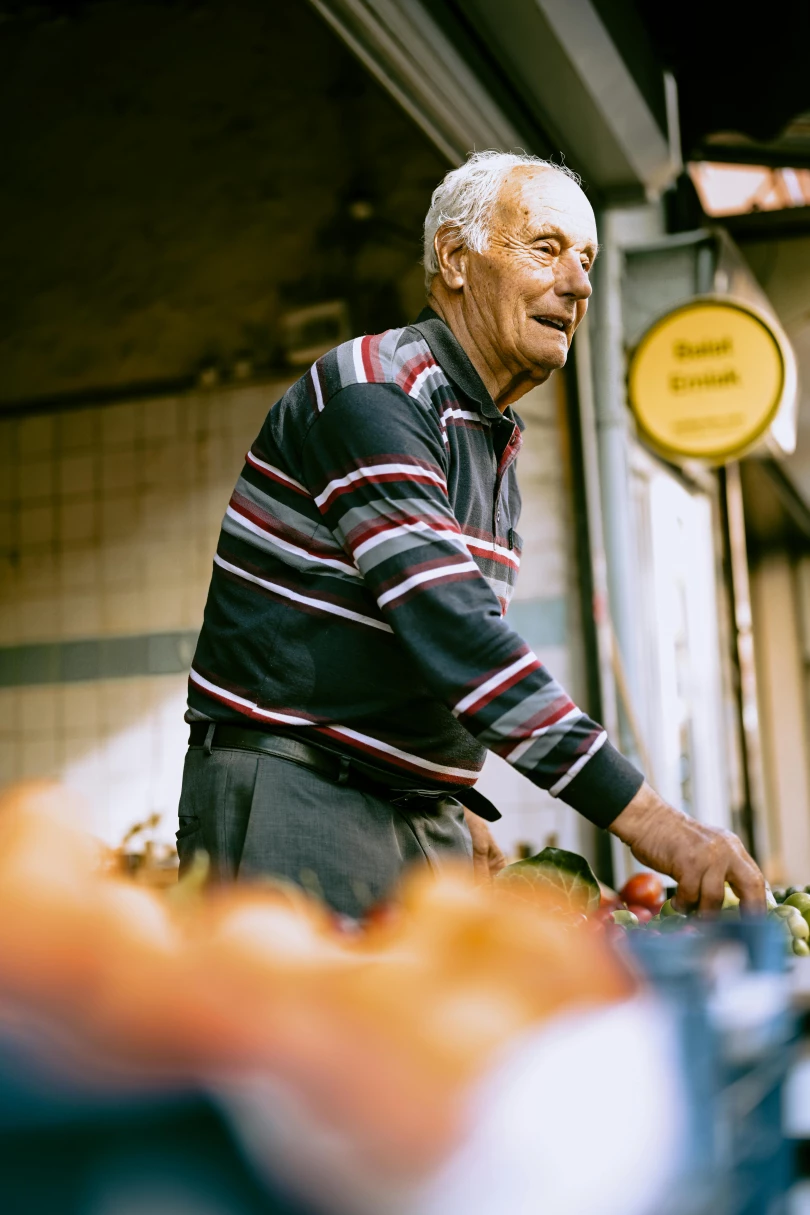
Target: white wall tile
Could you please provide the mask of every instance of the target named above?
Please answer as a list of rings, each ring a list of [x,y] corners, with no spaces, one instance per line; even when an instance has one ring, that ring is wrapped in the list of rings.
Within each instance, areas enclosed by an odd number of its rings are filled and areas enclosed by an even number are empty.
[[[43,736],[54,738],[59,730],[59,697],[51,685],[19,688],[18,704],[19,724],[21,730],[27,737],[38,738]]]
[[[0,787],[18,779],[19,746],[16,742],[12,742],[0,737]]]
[[[61,542],[90,542],[98,538],[99,526],[99,512],[97,500],[93,497],[81,500],[61,502],[57,509],[57,531]]]
[[[22,460],[34,456],[50,455],[53,451],[54,439],[55,420],[53,415],[34,415],[18,419],[17,441],[19,454]]]
[[[98,485],[98,470],[97,466],[100,462],[95,450],[78,454],[62,454],[57,462],[57,483],[59,491],[63,496],[86,495],[96,492]]]
[[[140,431],[139,418],[142,408],[139,403],[133,402],[105,407],[99,411],[102,446],[106,449],[123,446],[128,448],[133,445]]]
[[[28,546],[48,543],[53,540],[54,532],[54,508],[50,505],[22,506],[19,513],[20,531],[20,538],[23,546]]]
[[[60,618],[62,638],[68,639],[95,638],[101,631],[102,614],[98,595],[92,592],[73,591],[62,594]]]
[[[0,503],[0,549],[5,550],[12,546],[16,532],[16,521],[15,517],[16,513],[11,506]]]
[[[146,617],[145,592],[143,588],[131,589],[104,589],[99,597],[100,631],[102,635],[133,634],[144,631],[144,622]]]
[[[125,540],[132,540],[136,535],[140,518],[140,505],[138,500],[133,494],[119,497],[104,499],[101,506],[101,537],[104,544]]]
[[[47,457],[30,460],[20,463],[17,474],[19,498],[22,503],[26,503],[50,498],[54,491],[54,463],[49,454]]]
[[[177,401],[172,397],[143,403],[142,416],[143,436],[145,440],[173,438],[177,433]]]
[[[105,587],[125,588],[142,586],[145,574],[145,555],[139,545],[118,542],[105,544],[101,550],[100,559],[102,580]]]
[[[62,708],[63,730],[66,735],[92,737],[98,732],[100,720],[100,701],[98,683],[89,681],[62,685]]]
[[[7,599],[4,595],[0,600],[0,646],[7,646],[19,644],[20,640],[19,627],[19,611],[20,607],[18,598],[9,596]]]
[[[26,598],[21,600],[18,605],[16,640],[19,644],[52,641],[60,636],[60,624],[59,601],[54,595],[42,598]]]
[[[0,688],[0,737],[7,738],[18,734],[20,727],[19,696],[19,689],[13,688]]]
[[[189,622],[186,606],[188,601],[185,586],[158,587],[150,586],[146,593],[144,619],[144,631],[166,631],[194,626],[194,622]]]
[[[59,572],[58,577],[62,592],[72,589],[84,589],[97,588],[100,581],[100,552],[98,548],[85,544],[67,542],[62,545],[62,550],[58,556]]]
[[[58,415],[56,422],[56,441],[59,453],[95,448],[100,428],[101,409],[90,409],[66,411]]]
[[[133,447],[125,450],[113,450],[105,453],[101,462],[101,477],[102,491],[106,494],[112,494],[118,497],[124,491],[133,490],[139,481],[140,455]]]
[[[57,773],[57,753],[55,739],[51,738],[25,738],[20,747],[18,766],[18,776],[24,778],[45,778],[54,777]]]

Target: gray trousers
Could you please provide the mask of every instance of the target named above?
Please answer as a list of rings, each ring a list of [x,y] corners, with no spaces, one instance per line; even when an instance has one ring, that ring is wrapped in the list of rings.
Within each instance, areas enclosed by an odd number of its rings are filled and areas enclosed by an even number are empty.
[[[250,880],[270,875],[287,879],[317,894],[338,912],[355,918],[391,892],[406,868],[418,863],[439,870],[446,861],[471,860],[472,848],[461,804],[451,797],[437,801],[435,813],[412,813],[366,791],[335,783],[326,776],[288,760],[256,752],[222,748],[190,747],[186,756],[180,805],[177,841],[181,877],[197,849],[203,848],[210,857],[213,880]]]

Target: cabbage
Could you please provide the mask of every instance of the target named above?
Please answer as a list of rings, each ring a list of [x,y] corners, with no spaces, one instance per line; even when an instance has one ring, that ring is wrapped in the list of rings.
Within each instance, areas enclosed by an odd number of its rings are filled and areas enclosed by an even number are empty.
[[[562,906],[577,912],[591,913],[600,905],[600,889],[596,878],[587,861],[579,855],[559,848],[547,847],[536,855],[509,865],[498,874],[496,881],[507,885],[519,894],[547,893]]]

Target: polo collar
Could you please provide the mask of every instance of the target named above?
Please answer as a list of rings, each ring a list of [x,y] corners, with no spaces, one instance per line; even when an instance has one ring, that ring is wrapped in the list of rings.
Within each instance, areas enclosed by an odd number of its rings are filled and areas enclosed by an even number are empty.
[[[417,318],[416,325],[426,340],[434,356],[444,372],[467,397],[476,403],[482,415],[492,421],[501,421],[504,417],[511,421],[519,421],[510,409],[500,412],[468,356],[446,323],[429,307],[425,307]]]

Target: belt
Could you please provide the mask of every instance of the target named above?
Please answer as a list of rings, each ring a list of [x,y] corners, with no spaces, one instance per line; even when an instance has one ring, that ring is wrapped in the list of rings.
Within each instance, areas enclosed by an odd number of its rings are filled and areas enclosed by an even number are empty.
[[[287,736],[228,724],[197,722],[190,724],[189,747],[202,747],[209,751],[216,749],[235,749],[261,753],[284,759],[319,773],[338,784],[348,785],[373,794],[396,805],[414,810],[435,810],[439,802],[451,796],[481,817],[494,822],[502,816],[492,802],[474,789],[454,787],[439,789],[420,789],[394,786],[381,771],[378,777],[369,775],[350,758]]]

